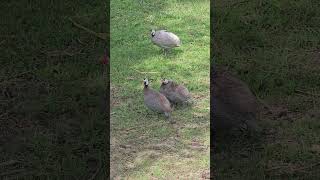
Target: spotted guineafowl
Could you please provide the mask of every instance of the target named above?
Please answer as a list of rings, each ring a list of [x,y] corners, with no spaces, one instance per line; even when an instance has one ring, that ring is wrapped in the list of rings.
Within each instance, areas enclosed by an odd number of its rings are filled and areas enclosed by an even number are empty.
[[[178,36],[171,32],[169,32],[165,30],[157,30],[159,31],[152,30],[151,33],[151,40],[154,44],[158,46],[164,50],[164,54],[166,55],[168,50],[172,48],[179,47],[181,46],[181,42]]]
[[[191,96],[188,90],[185,86],[177,84],[177,83],[172,80],[164,79],[163,78],[160,88],[160,93],[164,94],[169,100],[171,102],[175,104],[182,104],[184,105],[192,103],[191,98]]]
[[[168,99],[162,94],[150,88],[149,85],[148,79],[144,79],[144,102],[147,108],[148,107],[150,110],[155,111],[160,113],[164,113],[167,118],[170,119],[171,111],[172,113],[171,105]]]
[[[251,132],[258,132],[262,131],[256,122],[256,115],[258,111],[258,104],[256,99],[246,84],[233,76],[224,69],[220,69],[214,68],[212,75],[213,81],[212,89],[213,95],[211,100],[213,103],[213,115],[214,125],[217,133],[224,133],[231,129],[238,129],[244,126]]]

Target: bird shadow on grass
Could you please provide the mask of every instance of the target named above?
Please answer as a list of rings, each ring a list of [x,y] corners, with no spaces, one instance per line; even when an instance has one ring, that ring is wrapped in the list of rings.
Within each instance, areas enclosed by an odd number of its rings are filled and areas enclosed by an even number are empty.
[[[169,50],[169,51],[165,57],[167,59],[173,60],[181,54],[183,53],[183,50],[179,49],[173,49]]]

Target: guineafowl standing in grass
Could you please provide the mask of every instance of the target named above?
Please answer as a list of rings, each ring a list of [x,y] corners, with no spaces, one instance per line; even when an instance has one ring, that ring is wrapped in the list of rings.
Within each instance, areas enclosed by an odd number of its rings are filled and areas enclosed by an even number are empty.
[[[160,113],[164,113],[166,117],[170,120],[171,119],[170,116],[172,111],[170,102],[169,101],[164,95],[154,90],[149,87],[149,83],[148,79],[144,79],[144,102],[145,104],[150,110],[155,111]]]
[[[166,55],[169,49],[182,46],[181,45],[181,42],[178,36],[172,33],[165,30],[157,30],[159,31],[152,30],[151,33],[151,39],[154,44],[158,46],[164,50],[164,54]]]
[[[258,104],[256,98],[245,83],[231,75],[230,73],[223,69],[214,68],[211,78],[213,79],[213,83],[211,91],[213,91],[213,96],[211,96],[213,104],[213,113],[214,125],[217,133],[224,133],[229,131],[229,129],[237,128],[238,129],[244,126],[246,126],[249,132],[260,132],[261,130],[256,121],[256,115],[258,111]]]
[[[192,103],[191,100],[191,96],[188,90],[185,86],[177,84],[177,83],[172,80],[164,79],[163,78],[160,88],[160,93],[164,94],[169,100],[171,102],[175,104],[182,104],[184,105]]]

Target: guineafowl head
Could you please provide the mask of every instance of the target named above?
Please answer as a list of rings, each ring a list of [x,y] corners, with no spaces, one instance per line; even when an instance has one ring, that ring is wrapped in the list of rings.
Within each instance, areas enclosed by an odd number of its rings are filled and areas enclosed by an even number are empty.
[[[155,29],[152,29],[151,32],[151,36],[154,37],[156,32]]]
[[[144,86],[147,87],[148,87],[149,83],[148,79],[146,77],[143,82],[144,82]]]
[[[163,78],[161,82],[164,86],[165,85],[169,83],[169,80],[165,78],[164,79]]]

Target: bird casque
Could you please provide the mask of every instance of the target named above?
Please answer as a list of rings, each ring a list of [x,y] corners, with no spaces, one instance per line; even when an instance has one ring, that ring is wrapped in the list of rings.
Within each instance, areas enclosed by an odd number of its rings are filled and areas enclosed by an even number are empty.
[[[160,89],[160,93],[164,94],[169,100],[171,102],[175,104],[183,104],[183,105],[191,103],[191,96],[188,90],[185,86],[177,84],[177,83],[172,80],[164,79],[163,79],[161,83]]]
[[[181,42],[178,36],[171,32],[169,32],[166,30],[159,30],[157,31],[153,29],[152,31],[151,29],[151,40],[154,44],[158,46],[164,50],[164,54],[166,55],[168,50],[176,47],[180,47],[181,46]]]
[[[149,87],[149,82],[147,78],[145,78],[144,81],[144,103],[146,106],[148,108],[153,111],[154,111],[161,113],[165,113],[164,114],[169,120],[172,110],[171,105],[168,99],[162,94],[154,90]]]

